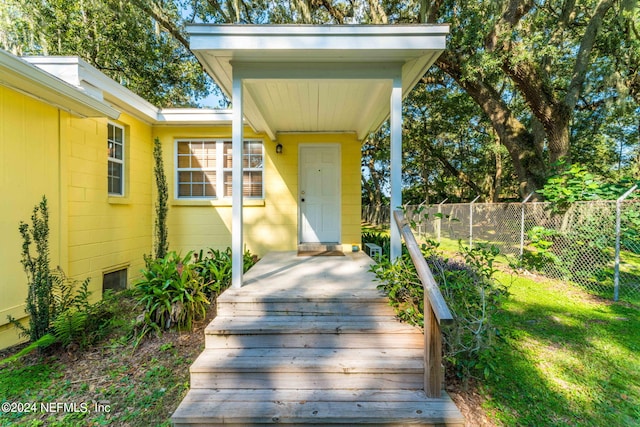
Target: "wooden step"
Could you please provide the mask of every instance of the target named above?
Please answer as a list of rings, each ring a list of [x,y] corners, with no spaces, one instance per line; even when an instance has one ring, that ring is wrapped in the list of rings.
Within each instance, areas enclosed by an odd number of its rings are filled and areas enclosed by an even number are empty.
[[[254,426],[282,424],[292,427],[312,424],[330,426],[352,426],[358,424],[382,426],[443,426],[464,427],[464,419],[454,404],[445,392],[440,399],[427,399],[421,390],[374,390],[370,389],[352,390],[278,390],[274,389],[254,390],[243,390],[237,394],[230,390],[199,389],[191,389],[171,419],[176,426],[211,425],[233,425]]]
[[[394,315],[394,309],[390,307],[387,299],[376,290],[372,290],[358,294],[347,291],[339,292],[325,292],[321,289],[293,293],[287,289],[280,291],[276,290],[264,294],[257,292],[252,294],[227,292],[220,296],[217,302],[217,311],[220,316],[251,316],[274,315],[370,315],[381,314]]]
[[[260,349],[206,349],[196,360],[191,367],[191,388],[220,388],[253,389],[257,388],[300,389],[333,389],[366,388],[397,389],[417,389],[421,387],[424,369],[422,352],[418,349],[411,351],[400,349],[321,349],[311,348],[303,349],[278,348]]]
[[[338,334],[361,333],[365,334],[384,333],[420,333],[419,329],[405,323],[401,323],[392,316],[293,316],[289,317],[277,316],[253,317],[235,317],[217,316],[205,329],[205,334],[223,335],[228,334],[244,335],[267,334],[294,334],[301,333],[324,334]]]
[[[381,348],[422,348],[424,344],[422,332],[417,328],[399,322],[392,316],[282,316],[250,317],[234,317],[218,316],[205,328],[205,348],[221,348],[264,347],[271,348],[286,347],[290,348],[301,347],[328,348],[369,348],[375,346]]]
[[[295,315],[342,315],[350,313],[354,315],[371,315],[377,313],[388,314],[393,315],[393,309],[384,301],[359,301],[355,303],[342,301],[333,302],[323,301],[307,301],[303,302],[270,300],[271,301],[238,301],[231,303],[218,303],[217,310],[218,314],[222,316],[247,316],[280,315],[284,316]]]

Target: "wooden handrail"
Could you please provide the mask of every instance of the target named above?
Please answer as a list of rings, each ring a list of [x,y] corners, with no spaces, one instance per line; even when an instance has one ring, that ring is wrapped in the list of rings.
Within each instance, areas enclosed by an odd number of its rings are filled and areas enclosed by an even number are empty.
[[[393,215],[396,223],[400,231],[424,289],[424,332],[425,346],[424,361],[425,365],[424,376],[424,392],[429,397],[440,397],[441,393],[443,377],[442,366],[442,334],[440,325],[453,322],[453,317],[442,295],[430,269],[422,253],[409,224],[401,210],[394,210]]]

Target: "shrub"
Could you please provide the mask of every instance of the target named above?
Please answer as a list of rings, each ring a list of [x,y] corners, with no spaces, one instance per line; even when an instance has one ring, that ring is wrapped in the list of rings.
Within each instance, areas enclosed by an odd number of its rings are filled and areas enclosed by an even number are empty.
[[[111,329],[111,320],[116,308],[112,302],[112,296],[109,292],[104,295],[103,299],[93,304],[89,303],[90,292],[88,288],[90,281],[89,277],[80,283],[70,278],[59,267],[51,274],[52,286],[52,300],[55,308],[50,311],[57,313],[51,321],[46,333],[19,352],[8,358],[0,361],[0,365],[17,360],[37,349],[42,350],[56,344],[62,345],[65,349],[70,350],[74,348],[82,349],[95,343],[104,337]],[[13,324],[22,330],[25,335],[29,331],[14,319],[11,319]]]
[[[479,244],[473,249],[460,248],[465,261],[443,258],[436,243],[430,241],[422,245],[422,252],[454,317],[454,324],[443,327],[444,347],[444,360],[457,376],[465,381],[474,376],[480,375],[489,376],[498,368],[492,362],[493,347],[497,331],[493,323],[493,317],[508,294],[506,289],[495,281],[493,262],[498,253],[497,248]],[[371,268],[380,282],[379,287],[389,295],[391,305],[395,308],[399,318],[414,325],[424,326],[423,286],[418,277],[413,263],[408,254],[404,253],[394,264],[385,258]]]
[[[21,262],[27,276],[28,286],[28,294],[26,302],[26,310],[29,317],[29,327],[25,327],[15,319],[9,318],[12,324],[21,330],[21,335],[28,337],[33,344],[32,349],[46,347],[55,343],[60,343],[65,346],[76,344],[80,347],[92,344],[97,333],[104,328],[104,323],[108,323],[107,314],[101,311],[101,303],[89,304],[90,291],[88,291],[89,279],[84,280],[78,288],[78,282],[67,277],[61,267],[51,270],[49,256],[49,217],[47,199],[43,196],[41,202],[33,209],[31,226],[22,221],[18,227],[23,240]]]
[[[196,257],[196,269],[203,278],[206,284],[207,292],[214,298],[230,286],[232,278],[232,256],[231,247],[225,250],[209,249],[206,256],[202,250]],[[257,262],[257,257],[246,250],[243,256],[243,272],[245,272]]]
[[[165,257],[154,260],[147,260],[147,268],[142,271],[143,279],[135,284],[134,292],[139,304],[144,307],[144,315],[145,333],[150,328],[156,330],[167,330],[174,326],[180,329],[190,329],[193,321],[204,317],[209,302],[205,294],[206,285],[192,261],[193,257],[191,251],[183,258],[175,252],[169,252]]]
[[[55,293],[56,298],[60,298],[60,304],[61,310],[52,323],[53,333],[59,343],[66,347],[76,345],[80,348],[84,348],[97,342],[107,334],[111,326],[111,319],[116,308],[112,303],[112,295],[109,291],[103,295],[103,299],[93,304],[89,302],[91,293],[88,289],[90,280],[88,278],[81,282],[68,278],[62,270],[58,269],[56,275],[56,287],[60,291]]]
[[[46,197],[43,196],[41,202],[34,207],[31,218],[32,226],[20,221],[19,230],[23,240],[21,258],[22,265],[27,276],[28,288],[28,295],[26,301],[26,310],[29,317],[29,327],[25,328],[14,319],[10,318],[11,322],[22,330],[22,335],[27,336],[33,343],[49,332],[51,324],[57,313],[58,309],[53,293],[54,279],[50,269],[49,252],[49,228],[48,223],[49,217]]]

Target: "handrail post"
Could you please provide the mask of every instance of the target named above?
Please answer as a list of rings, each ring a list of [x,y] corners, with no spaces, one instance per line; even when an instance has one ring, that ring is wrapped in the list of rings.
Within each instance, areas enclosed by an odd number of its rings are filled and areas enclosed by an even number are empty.
[[[476,201],[481,197],[479,196],[478,196],[470,203],[469,208],[469,249],[473,249],[473,206]]]
[[[427,397],[437,398],[441,396],[443,377],[441,366],[442,366],[442,333],[441,328],[433,311],[426,292],[424,295],[424,378],[424,390]]]
[[[621,232],[621,205],[624,200],[632,193],[637,189],[637,184],[636,184],[621,196],[616,202],[616,227],[615,234],[616,232],[615,247],[615,256],[614,279],[614,301],[618,301],[619,297],[619,284],[620,268]]]
[[[531,192],[521,203],[521,222],[520,245],[520,263],[522,263],[523,254],[524,246],[524,240],[525,218],[525,212],[526,204],[535,192]]]

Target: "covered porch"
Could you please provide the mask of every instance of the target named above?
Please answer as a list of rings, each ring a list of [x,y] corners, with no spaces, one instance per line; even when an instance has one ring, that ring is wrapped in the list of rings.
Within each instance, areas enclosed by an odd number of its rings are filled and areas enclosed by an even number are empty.
[[[358,144],[390,118],[391,154],[391,209],[401,206],[402,133],[402,100],[417,83],[445,48],[448,25],[363,25],[343,26],[321,25],[223,25],[198,24],[189,26],[191,48],[205,68],[231,100],[233,109],[232,154],[233,159],[243,159],[243,123],[248,124],[254,131],[265,135],[282,150],[282,143],[294,134],[315,135],[352,135],[352,144]],[[354,188],[345,189],[341,184],[346,174],[360,176],[360,169],[345,170],[340,144],[323,144],[312,147],[307,144],[300,144],[296,164],[290,164],[284,173],[298,175],[290,190],[298,205],[297,225],[298,244],[330,244],[346,246],[356,242],[344,241],[343,225],[347,223],[359,236],[359,213],[345,212],[345,191],[359,200],[360,179],[350,181]],[[233,288],[242,287],[242,255],[245,241],[243,215],[243,162],[232,162],[232,210]],[[399,229],[391,224],[391,254],[393,258],[399,256],[401,249]]]

